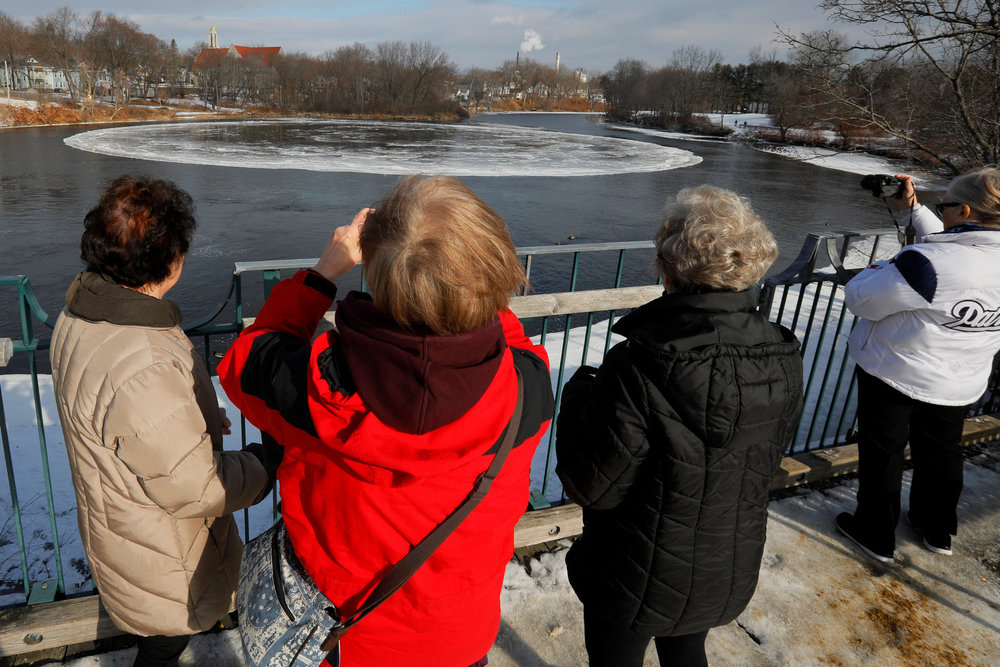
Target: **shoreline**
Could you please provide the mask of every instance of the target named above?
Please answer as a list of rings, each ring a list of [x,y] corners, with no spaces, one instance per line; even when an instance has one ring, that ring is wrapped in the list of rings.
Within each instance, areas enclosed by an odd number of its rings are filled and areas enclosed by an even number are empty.
[[[918,185],[931,188],[944,188],[948,178],[924,165],[861,148],[852,150],[794,140],[783,142],[762,139],[760,134],[774,129],[766,114],[713,114],[700,114],[713,123],[730,129],[729,134],[717,135],[664,129],[637,124],[607,122],[610,129],[685,142],[740,142],[755,150],[816,166],[863,175],[870,173],[909,173]],[[552,110],[513,110],[479,106],[453,114],[391,116],[376,114],[281,113],[267,110],[207,109],[203,107],[157,107],[138,105],[124,108],[132,114],[138,112],[139,117],[10,124],[0,124],[0,131],[48,127],[78,127],[156,124],[178,124],[190,122],[235,122],[259,120],[358,120],[411,123],[455,123],[477,116],[517,114],[548,115],[570,114],[603,116],[604,111]],[[25,105],[10,105],[0,96],[0,110],[23,108],[34,101],[15,99]],[[47,107],[56,109],[55,113],[79,113],[78,110],[49,103]],[[157,117],[147,117],[153,112],[161,112]],[[44,111],[28,110],[42,115]]]
[[[892,148],[882,152],[869,147],[841,148],[826,144],[793,139],[783,142],[764,139],[759,135],[775,130],[766,114],[733,114],[723,114],[726,121],[724,125],[732,130],[729,134],[720,136],[651,127],[618,122],[611,124],[614,129],[673,140],[699,142],[731,142],[740,143],[758,151],[823,168],[861,175],[876,173],[907,173],[918,187],[930,189],[945,189],[951,177],[938,170],[903,158],[892,156]],[[701,114],[712,121],[720,114]],[[740,125],[740,120],[756,122],[746,125]],[[801,132],[816,132],[802,128]]]

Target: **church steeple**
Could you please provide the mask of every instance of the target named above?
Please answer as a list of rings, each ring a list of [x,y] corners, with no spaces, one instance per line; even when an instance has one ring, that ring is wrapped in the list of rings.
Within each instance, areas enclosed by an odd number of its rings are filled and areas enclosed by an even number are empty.
[[[210,27],[209,38],[209,48],[218,48],[217,32],[214,25]]]

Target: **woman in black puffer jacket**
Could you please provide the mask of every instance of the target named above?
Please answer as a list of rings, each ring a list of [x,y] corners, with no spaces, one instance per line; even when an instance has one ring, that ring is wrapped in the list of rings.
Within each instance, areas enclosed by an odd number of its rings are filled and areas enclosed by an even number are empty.
[[[665,294],[618,321],[613,330],[628,339],[611,349],[600,369],[582,367],[565,387],[557,433],[558,473],[570,498],[584,506],[584,532],[567,557],[570,580],[585,608],[585,635],[591,665],[640,665],[651,638],[655,638],[660,664],[707,665],[704,644],[709,629],[730,622],[746,607],[755,589],[765,538],[769,483],[796,428],[802,407],[802,368],[798,343],[789,330],[770,323],[757,309],[757,284],[778,254],[775,242],[761,219],[735,194],[709,185],[681,191],[664,209],[662,225],[656,235],[657,267],[664,280]]]

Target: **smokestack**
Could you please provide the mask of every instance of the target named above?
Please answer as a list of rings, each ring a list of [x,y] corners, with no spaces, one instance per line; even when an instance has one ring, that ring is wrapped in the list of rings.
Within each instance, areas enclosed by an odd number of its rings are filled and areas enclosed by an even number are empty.
[[[556,52],[555,72],[557,76],[558,75],[560,67],[560,52]]]

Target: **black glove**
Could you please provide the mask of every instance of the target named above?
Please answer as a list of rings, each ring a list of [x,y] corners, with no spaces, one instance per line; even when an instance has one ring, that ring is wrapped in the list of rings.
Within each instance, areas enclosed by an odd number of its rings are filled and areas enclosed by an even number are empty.
[[[244,447],[243,451],[250,453],[257,457],[265,469],[269,479],[268,490],[272,487],[275,481],[278,468],[283,458],[284,449],[275,439],[265,432],[262,432],[262,443],[251,443]]]

